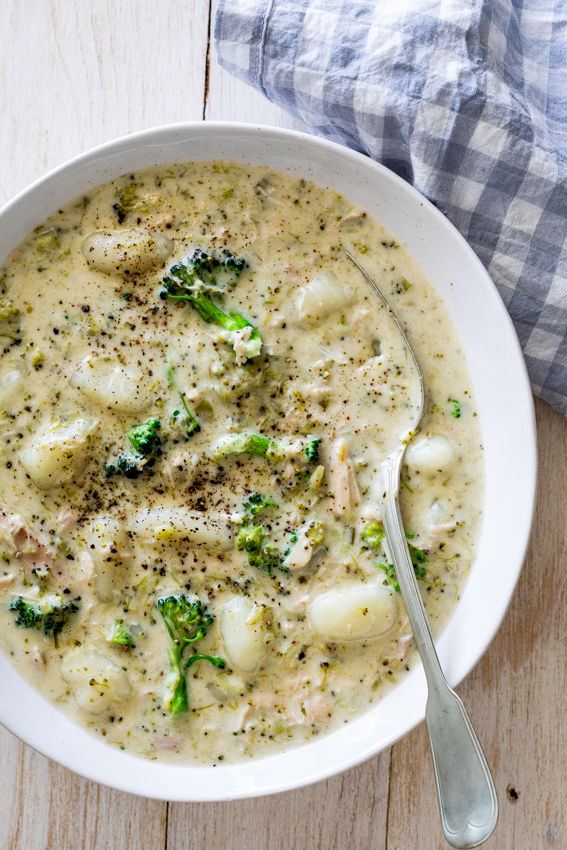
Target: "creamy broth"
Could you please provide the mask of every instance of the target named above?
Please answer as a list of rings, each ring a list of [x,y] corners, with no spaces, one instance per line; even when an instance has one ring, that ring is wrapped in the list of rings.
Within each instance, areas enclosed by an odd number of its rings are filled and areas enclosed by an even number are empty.
[[[220,764],[273,754],[331,732],[382,700],[418,660],[381,525],[375,490],[379,466],[409,429],[418,399],[417,381],[398,331],[346,254],[349,250],[376,280],[407,330],[425,378],[426,414],[406,453],[399,498],[413,561],[434,636],[446,625],[473,560],[482,500],[482,447],[464,355],[441,300],[408,253],[381,225],[343,196],[288,174],[228,161],[156,166],[101,185],[52,215],[14,250],[1,267],[0,338],[0,440],[3,474],[0,483],[0,645],[20,673],[74,720],[111,744],[147,758],[187,764]]]

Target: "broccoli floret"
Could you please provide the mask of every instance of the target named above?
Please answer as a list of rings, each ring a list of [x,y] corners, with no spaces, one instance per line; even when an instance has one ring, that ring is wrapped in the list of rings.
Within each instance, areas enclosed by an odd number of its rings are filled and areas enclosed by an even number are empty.
[[[146,457],[156,452],[161,447],[161,437],[158,433],[161,427],[160,421],[156,419],[151,419],[146,422],[133,427],[130,431],[128,437],[130,443],[134,451],[139,455]]]
[[[377,567],[382,570],[386,573],[387,581],[397,592],[400,592],[400,589],[394,567],[392,564],[386,563],[378,563]]]
[[[245,549],[249,555],[254,556],[261,552],[266,536],[262,525],[249,525],[245,524],[240,530],[236,540],[238,549]]]
[[[174,265],[163,279],[163,287],[160,293],[161,300],[171,300],[190,304],[205,322],[219,325],[226,333],[224,339],[232,345],[238,358],[243,357],[243,361],[257,357],[261,353],[262,341],[260,335],[253,325],[239,313],[225,312],[213,302],[207,290],[219,292],[216,280],[211,271],[222,266],[239,276],[245,266],[245,262],[231,254],[220,260],[198,249],[185,261]],[[247,329],[251,329],[244,334],[237,333]]]
[[[187,265],[190,266],[194,274],[203,282],[207,283],[211,286],[216,286],[217,283],[213,273],[217,270],[223,268],[233,273],[238,278],[246,266],[246,262],[243,258],[239,258],[230,252],[225,251],[219,260],[214,254],[208,254],[198,247],[187,260]]]
[[[314,463],[319,463],[319,448],[322,441],[320,437],[311,441],[305,449],[305,454],[309,462]]]
[[[216,667],[222,669],[226,666],[223,658],[200,655],[193,655],[183,665],[183,656],[186,648],[204,637],[208,627],[214,621],[211,615],[205,613],[199,600],[191,601],[184,593],[160,598],[155,603],[162,617],[171,640],[169,653],[170,665],[170,676],[165,703],[167,710],[174,719],[187,713],[189,706],[187,692],[186,671],[189,666],[198,660],[207,660]]]
[[[374,523],[368,523],[363,530],[361,536],[366,545],[372,548],[377,548],[380,546],[385,535],[382,523],[378,522]]]
[[[35,628],[41,631],[41,627],[43,616],[43,612],[36,606],[20,597],[10,602],[9,610],[17,612],[15,624],[25,628]]]
[[[144,470],[145,466],[148,465],[143,458],[128,453],[124,453],[117,458],[114,463],[108,463],[105,468],[106,477],[110,477],[114,475],[123,474],[130,479],[134,479],[140,476]]]
[[[130,479],[134,479],[140,476],[146,468],[151,468],[155,463],[156,457],[162,454],[161,445],[161,437],[159,432],[161,425],[159,420],[153,419],[133,427],[128,434],[128,439],[134,451],[122,453],[114,462],[108,463],[105,468],[106,477],[110,477],[114,475],[123,474]]]
[[[238,550],[244,549],[248,554],[248,563],[252,566],[264,570],[271,576],[275,568],[288,572],[282,565],[283,559],[278,549],[270,545],[266,541],[266,533],[264,529],[261,525],[252,525],[245,523],[238,533],[236,541]]]
[[[35,248],[38,253],[45,255],[53,255],[56,251],[60,250],[61,246],[55,228],[51,228],[38,234],[35,239]]]
[[[238,279],[246,266],[246,262],[243,258],[239,258],[229,252],[220,260],[226,269],[234,273]]]
[[[412,532],[405,530],[405,534],[408,541],[408,546],[412,563],[416,576],[420,580],[425,580],[427,571],[425,565],[427,561],[426,553],[414,546],[409,542],[415,537]],[[385,538],[385,533],[381,522],[368,523],[363,530],[361,536],[366,546],[375,549],[380,548]],[[380,561],[376,565],[379,569],[383,570],[386,574],[388,582],[396,591],[400,590],[395,571],[394,566],[386,561],[384,555],[384,561]]]
[[[244,508],[252,515],[256,515],[268,508],[276,508],[277,506],[276,502],[272,499],[270,497],[259,494],[253,494],[244,501]]]
[[[65,603],[62,602],[48,609],[45,613],[43,619],[43,631],[45,635],[51,635],[55,638],[63,629],[67,624],[71,614],[76,613],[79,609],[75,602]]]
[[[107,635],[107,641],[122,647],[124,650],[135,648],[135,644],[129,631],[122,620],[114,620],[110,629]]]
[[[418,549],[410,543],[408,543],[409,552],[417,579],[422,580],[426,579],[427,568],[426,570],[427,558],[425,552]]]
[[[188,439],[201,430],[200,424],[193,414],[192,414],[187,405],[183,394],[180,392],[180,399],[184,409],[183,413],[177,409],[173,413],[174,419],[178,422],[183,422],[184,424],[186,438]]]
[[[57,647],[57,636],[67,624],[71,615],[79,610],[79,605],[72,601],[68,601],[58,596],[49,596],[37,603],[32,603],[19,596],[10,603],[9,610],[17,612],[15,624],[20,627],[36,629],[48,637],[52,636]]]

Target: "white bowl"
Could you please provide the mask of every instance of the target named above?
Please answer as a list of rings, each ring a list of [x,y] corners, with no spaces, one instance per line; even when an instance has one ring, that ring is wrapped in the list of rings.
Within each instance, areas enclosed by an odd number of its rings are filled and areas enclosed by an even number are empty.
[[[197,123],[166,126],[125,137],[79,156],[34,183],[0,211],[0,255],[2,259],[34,227],[57,208],[88,189],[124,173],[160,163],[227,158],[286,170],[337,190],[373,214],[407,247],[443,298],[464,347],[479,413],[485,454],[486,475],[482,531],[475,562],[456,611],[436,646],[449,683],[455,687],[483,655],[502,621],[520,573],[528,541],[534,505],[536,480],[536,439],[532,398],[524,361],[511,320],[489,276],[469,246],[442,214],[399,177],[359,153],[306,134],[243,124]],[[70,721],[17,674],[5,657],[0,654],[0,722],[33,748],[88,778],[128,792],[161,799],[184,801],[228,800],[280,792],[321,780],[358,764],[394,743],[425,718],[426,682],[420,664],[375,708],[339,730],[303,747],[270,758],[214,768],[172,766],[141,759],[110,747]]]

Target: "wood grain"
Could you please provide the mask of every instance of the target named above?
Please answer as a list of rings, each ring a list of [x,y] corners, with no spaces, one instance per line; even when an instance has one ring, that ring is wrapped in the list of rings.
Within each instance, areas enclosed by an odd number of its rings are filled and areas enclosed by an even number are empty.
[[[358,850],[372,850],[385,847],[390,753],[387,752],[363,765],[325,782],[300,790],[253,800],[211,804],[170,804],[168,824],[168,847],[195,846],[226,850],[241,850],[248,847],[257,850],[288,850],[293,847],[326,850],[349,847]]]
[[[85,150],[121,135],[162,124],[192,120],[202,120],[208,38],[209,0],[161,0],[95,0],[91,2],[66,0],[0,0],[0,90],[2,119],[0,126],[0,204],[50,169]]]
[[[302,129],[302,125],[218,67],[209,39],[209,0],[166,0],[159,5],[145,0],[1,0],[0,13],[0,204],[35,178],[71,156],[118,135],[159,124],[183,120],[233,120]],[[314,850],[440,850],[447,847],[441,833],[425,728],[421,727],[388,752],[339,777],[299,791],[254,800],[219,804],[166,804],[119,793],[80,778],[32,751],[0,727],[0,850],[172,850],[206,846],[208,850],[287,850],[292,847]],[[503,627],[481,663],[460,688],[494,769],[501,809],[499,825],[486,850],[532,850],[567,847],[567,814],[562,800],[567,792],[566,712],[567,560],[566,528],[567,488],[567,422],[542,402],[536,403],[540,444],[540,496],[528,561]]]

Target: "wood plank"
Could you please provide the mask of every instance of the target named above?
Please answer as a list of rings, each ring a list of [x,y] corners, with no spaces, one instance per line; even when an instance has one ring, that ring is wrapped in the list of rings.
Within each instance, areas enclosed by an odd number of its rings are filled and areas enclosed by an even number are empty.
[[[0,87],[3,119],[0,123],[0,205],[52,167],[96,145],[119,136],[157,125],[188,120],[202,120],[209,13],[209,0],[165,0],[158,5],[152,0],[100,0],[76,3],[71,0],[2,0],[0,7]]]
[[[183,847],[205,847],[209,850],[286,850],[293,847],[303,850],[347,850],[381,850],[385,848],[390,756],[389,751],[356,768],[330,780],[299,790],[257,799],[225,803],[193,804],[169,804],[167,847],[175,849]]]
[[[0,792],[3,802],[0,818],[0,847],[4,850],[147,850],[160,850],[165,847],[167,804],[120,793],[80,778],[68,770],[46,759],[18,741],[8,732],[0,727],[0,750],[2,754],[2,773],[0,777]]]
[[[567,666],[564,661],[567,638],[567,554],[565,512],[567,501],[567,421],[539,399],[536,404],[540,453],[539,495],[534,528],[528,556],[517,590],[504,623],[487,654],[459,689],[469,711],[494,772],[500,806],[499,824],[492,838],[485,844],[486,850],[529,850],[567,846],[567,813],[564,803],[567,775],[565,694],[567,690]],[[422,850],[440,850],[447,847],[439,826],[433,776],[424,725],[393,748],[387,850],[407,850],[418,846]]]

